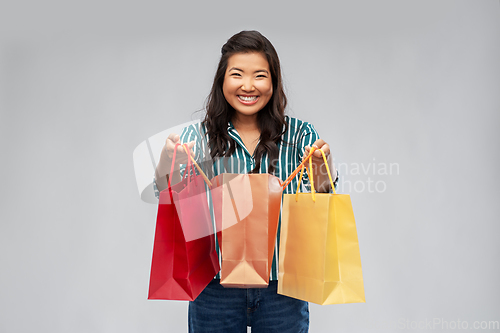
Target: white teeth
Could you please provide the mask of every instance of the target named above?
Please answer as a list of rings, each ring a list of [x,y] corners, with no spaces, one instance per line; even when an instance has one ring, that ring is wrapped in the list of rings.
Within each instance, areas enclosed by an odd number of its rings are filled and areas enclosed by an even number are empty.
[[[239,95],[238,97],[242,100],[245,101],[253,101],[257,99],[257,96],[246,97],[244,96]]]

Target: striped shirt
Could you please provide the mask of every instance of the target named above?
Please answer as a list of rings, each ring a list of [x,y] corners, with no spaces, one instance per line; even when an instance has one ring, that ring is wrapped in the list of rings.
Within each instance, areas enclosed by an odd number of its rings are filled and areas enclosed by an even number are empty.
[[[229,136],[236,141],[235,151],[232,156],[212,160],[208,147],[208,136],[205,136],[206,128],[202,123],[193,124],[183,129],[180,139],[181,143],[196,142],[193,151],[197,162],[210,179],[222,173],[231,173],[246,174],[255,168],[255,160],[253,155],[249,153],[238,133],[230,121],[227,129]],[[312,124],[290,117],[286,116],[285,120],[289,128],[282,136],[283,142],[278,145],[279,153],[275,169],[272,174],[284,181],[300,165],[306,146],[311,146],[320,137]],[[278,280],[278,266],[281,217],[281,213],[273,259],[270,280]],[[298,175],[291,182],[284,190],[283,194],[295,194],[298,184]],[[265,152],[261,158],[260,173],[267,173],[270,160]],[[307,174],[304,173],[301,185],[301,192],[310,192],[310,183]],[[215,223],[210,193],[207,186],[207,197],[215,231]],[[154,180],[155,197],[159,198],[159,192]],[[215,237],[217,253],[220,261],[220,251]],[[337,187],[338,177],[332,176],[336,179],[333,186]],[[181,175],[187,165],[181,165]],[[220,278],[219,272],[215,278]]]

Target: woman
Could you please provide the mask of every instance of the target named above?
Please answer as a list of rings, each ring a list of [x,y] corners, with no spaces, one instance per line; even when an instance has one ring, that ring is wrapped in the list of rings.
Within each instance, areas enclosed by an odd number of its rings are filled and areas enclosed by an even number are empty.
[[[184,129],[181,136],[174,133],[169,136],[162,151],[156,174],[156,184],[158,191],[167,188],[166,175],[171,166],[175,143],[188,143],[196,160],[202,161],[210,176],[225,172],[252,173],[271,173],[284,181],[309,153],[311,145],[322,150],[328,156],[330,152],[329,145],[321,139],[311,124],[284,115],[287,101],[283,88],[279,58],[274,48],[267,38],[256,31],[243,31],[230,38],[222,48],[221,57],[206,107],[206,115],[200,126],[192,125]],[[189,306],[189,332],[246,332],[246,326],[251,326],[253,332],[307,332],[309,320],[308,303],[277,294],[277,251],[275,251],[269,287],[260,289],[233,289],[220,287],[218,274],[214,280]],[[321,152],[317,151],[313,154],[314,183],[318,192],[330,192],[330,184]],[[173,184],[180,181],[180,171],[187,158],[183,148],[178,146],[176,161],[179,165],[171,176]],[[297,178],[285,188],[284,193],[295,193],[297,186]],[[308,184],[307,175],[303,183]]]

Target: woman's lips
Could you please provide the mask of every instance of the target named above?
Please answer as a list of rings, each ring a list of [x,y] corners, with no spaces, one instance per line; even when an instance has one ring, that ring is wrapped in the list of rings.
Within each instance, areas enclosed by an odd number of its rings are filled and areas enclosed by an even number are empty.
[[[245,105],[252,105],[256,103],[259,99],[259,96],[253,96],[237,95],[239,102],[240,102]]]

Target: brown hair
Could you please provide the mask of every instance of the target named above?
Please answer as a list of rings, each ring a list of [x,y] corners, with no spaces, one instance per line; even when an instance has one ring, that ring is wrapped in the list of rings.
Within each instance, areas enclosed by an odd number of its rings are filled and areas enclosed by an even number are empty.
[[[229,57],[237,53],[259,52],[265,55],[270,67],[273,89],[273,94],[266,106],[258,112],[257,119],[261,134],[259,143],[254,153],[256,164],[251,173],[259,173],[262,155],[267,152],[270,161],[268,170],[270,174],[276,169],[274,161],[278,159],[279,152],[278,145],[281,141],[281,136],[286,132],[285,111],[287,100],[283,88],[280,63],[277,52],[269,40],[257,31],[242,31],[232,36],[222,47],[220,59],[211,90],[206,103],[206,115],[203,121],[206,127],[209,138],[209,145],[212,159],[219,157],[230,156],[234,153],[236,143],[228,134],[227,127],[235,112],[231,105],[226,100],[223,93],[223,84]]]

